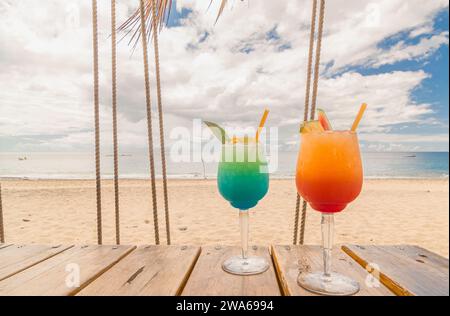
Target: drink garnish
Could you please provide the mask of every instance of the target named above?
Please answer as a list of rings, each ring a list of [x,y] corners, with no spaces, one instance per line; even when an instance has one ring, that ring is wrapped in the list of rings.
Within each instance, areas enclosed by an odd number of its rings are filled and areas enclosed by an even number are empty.
[[[236,144],[240,143],[245,144],[249,144],[256,143],[256,139],[247,135],[243,136],[245,137],[241,137],[233,136],[231,142],[232,144]]]
[[[267,117],[269,113],[269,110],[267,109],[266,108],[260,121],[260,123],[255,137],[257,143],[259,139],[259,136],[265,124]]]
[[[351,128],[351,131],[356,131],[357,128],[367,107],[367,104],[365,103],[364,102],[361,106],[359,111],[357,115]]]
[[[313,120],[315,121],[307,121],[302,123],[300,127],[300,133],[318,132],[322,132],[325,130],[322,125],[318,120]]]
[[[226,144],[224,143],[229,142],[229,138],[224,129],[217,124],[212,122],[207,121],[203,121],[211,130],[214,135],[215,136],[220,140],[222,144]]]
[[[318,120],[321,124],[325,131],[326,130],[333,130],[333,129],[330,122],[327,117],[325,111],[322,109],[317,109]]]

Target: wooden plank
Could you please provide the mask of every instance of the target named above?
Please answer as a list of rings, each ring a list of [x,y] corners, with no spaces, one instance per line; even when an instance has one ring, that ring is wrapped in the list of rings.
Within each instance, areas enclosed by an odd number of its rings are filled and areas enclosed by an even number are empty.
[[[432,268],[436,269],[445,273],[448,273],[449,267],[449,260],[437,254],[425,249],[418,246],[408,245],[396,245],[392,246],[384,247],[386,251],[395,255],[401,254],[402,255],[410,258],[420,263],[426,264]]]
[[[110,295],[129,296],[145,295],[149,296],[162,295],[168,296],[179,295],[181,290],[184,286],[191,272],[200,253],[200,247],[174,246],[144,246],[138,248],[101,276],[76,295],[89,296]]]
[[[35,245],[2,245],[0,248],[0,281],[5,279],[43,261],[48,259],[68,249],[73,246],[67,246],[57,245],[53,246]]]
[[[56,296],[71,295],[75,294],[86,286],[133,250],[136,247],[128,246],[77,246],[71,248],[25,270],[10,277],[0,282],[0,295],[39,295]]]
[[[370,246],[344,245],[343,250],[362,266],[366,267],[369,263],[374,270],[373,273],[379,276],[381,282],[398,295],[410,296],[415,295],[438,296],[449,296],[449,283],[448,260],[431,253],[420,248],[409,246]]]
[[[275,266],[284,296],[315,296],[319,295],[308,291],[297,284],[297,279],[300,272],[305,271],[323,271],[323,256],[321,246],[284,246],[278,245],[272,247],[272,254]],[[371,277],[368,273],[337,247],[335,247],[332,256],[332,270],[352,278],[359,282],[361,290],[355,295],[360,296],[377,296],[382,295],[387,296],[394,295],[385,287],[378,283],[378,285],[370,282],[366,282],[368,276]],[[370,277],[369,281],[374,279]]]
[[[276,296],[280,295],[280,291],[273,265],[271,260],[269,251],[267,247],[252,247],[249,251],[249,255],[256,255],[265,257],[269,261],[270,265],[268,270],[261,274],[249,276],[240,276],[230,274],[222,270],[222,263],[231,256],[240,254],[240,248],[237,247],[209,246],[204,247],[182,293],[183,296],[201,296],[205,295],[218,296]]]

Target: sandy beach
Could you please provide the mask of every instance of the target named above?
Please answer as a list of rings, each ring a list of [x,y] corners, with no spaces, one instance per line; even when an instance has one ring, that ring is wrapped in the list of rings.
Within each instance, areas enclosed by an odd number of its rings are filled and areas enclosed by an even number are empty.
[[[384,244],[416,244],[446,257],[449,253],[449,180],[427,179],[402,180],[398,179],[378,180],[366,180],[360,197],[343,212],[336,216],[335,243]],[[96,233],[95,182],[90,180],[2,180],[3,205],[6,241],[10,243],[66,243],[96,243]],[[172,242],[176,244],[192,244],[203,245],[212,244],[239,245],[238,213],[219,195],[215,180],[169,180],[169,199]],[[294,180],[271,180],[269,194],[251,211],[250,228],[252,244],[291,244],[296,190]],[[145,180],[120,180],[121,232],[123,244],[154,244],[153,219],[151,205],[150,182]],[[104,244],[114,244],[114,202],[112,181],[104,180],[102,193]],[[320,244],[320,214],[310,209],[307,216],[306,244]],[[162,184],[159,180],[157,184],[161,240],[165,242]]]

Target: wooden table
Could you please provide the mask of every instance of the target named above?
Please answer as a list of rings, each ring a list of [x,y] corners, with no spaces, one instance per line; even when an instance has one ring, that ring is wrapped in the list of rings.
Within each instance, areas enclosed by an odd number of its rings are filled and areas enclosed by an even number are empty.
[[[0,244],[0,295],[62,295],[66,296],[113,295],[182,295],[186,296],[213,295],[247,296],[314,295],[297,285],[297,275],[303,271],[320,270],[322,266],[322,252],[319,246],[288,246],[252,247],[250,253],[266,257],[271,264],[269,270],[262,274],[251,276],[234,276],[223,271],[221,265],[225,258],[240,253],[239,248],[223,246],[196,247],[192,246],[132,246],[56,245],[52,246]],[[417,246],[372,246],[344,245],[333,250],[333,270],[347,275],[355,279],[360,283],[361,289],[357,295],[449,295],[449,260]]]

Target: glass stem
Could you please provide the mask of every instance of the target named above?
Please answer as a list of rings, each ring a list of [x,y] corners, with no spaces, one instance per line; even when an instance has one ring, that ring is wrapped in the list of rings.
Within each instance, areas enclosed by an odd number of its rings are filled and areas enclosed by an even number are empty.
[[[242,257],[247,260],[248,246],[249,220],[249,216],[248,211],[240,210],[239,214],[241,233],[241,239],[242,253]]]
[[[322,213],[321,227],[322,233],[323,258],[324,264],[324,277],[331,277],[331,260],[333,243],[334,227],[334,213]]]

